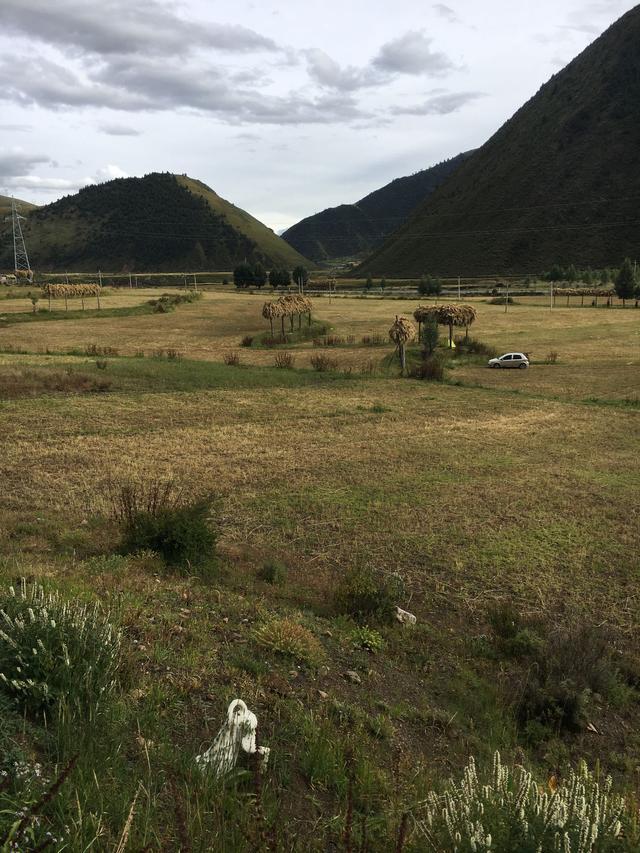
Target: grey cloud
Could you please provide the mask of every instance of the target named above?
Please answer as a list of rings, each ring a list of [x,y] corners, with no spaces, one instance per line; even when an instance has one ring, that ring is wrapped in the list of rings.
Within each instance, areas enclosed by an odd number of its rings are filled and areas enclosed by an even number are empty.
[[[52,164],[52,160],[48,156],[44,155],[29,154],[19,151],[9,151],[7,152],[0,152],[0,180],[10,179],[26,174],[36,167],[43,164]]]
[[[454,69],[454,64],[444,53],[435,51],[431,49],[432,40],[419,31],[410,31],[402,36],[384,44],[373,61],[374,67],[390,73],[442,75]]]
[[[19,132],[28,132],[32,130],[34,126],[27,124],[5,124],[0,126],[0,133]]]
[[[0,24],[8,31],[63,47],[74,46],[80,53],[117,54],[140,51],[155,54],[183,54],[195,47],[212,48],[225,51],[242,52],[261,50],[275,51],[279,49],[275,42],[244,26],[191,21],[177,14],[174,5],[155,0],[103,0],[99,3],[88,3],[83,0],[9,0],[2,0],[0,7]]]
[[[451,23],[456,23],[460,21],[455,11],[450,7],[442,3],[433,4],[433,9],[442,17]]]
[[[112,57],[110,63],[100,66],[85,78],[46,59],[37,59],[28,62],[7,55],[0,64],[0,99],[25,104],[36,104],[47,109],[62,109],[72,107],[100,107],[123,111],[150,112],[185,110],[212,115],[230,124],[257,123],[292,125],[308,123],[314,124],[348,121],[366,117],[351,96],[341,93],[328,93],[314,98],[295,91],[282,96],[267,95],[259,91],[231,85],[221,69],[202,67],[187,63],[177,66],[153,57]],[[17,77],[13,70],[17,62],[24,71]]]
[[[141,132],[127,125],[117,124],[103,124],[98,128],[105,134],[113,136],[140,136]]]
[[[358,68],[353,66],[341,67],[338,63],[322,50],[313,48],[303,51],[307,64],[307,68],[310,78],[324,88],[329,88],[341,91],[352,91],[370,86],[377,85],[383,81],[383,75],[373,67]]]
[[[463,92],[432,96],[422,103],[405,107],[394,107],[391,112],[395,115],[447,115],[457,111],[473,101],[485,96],[484,92]]]

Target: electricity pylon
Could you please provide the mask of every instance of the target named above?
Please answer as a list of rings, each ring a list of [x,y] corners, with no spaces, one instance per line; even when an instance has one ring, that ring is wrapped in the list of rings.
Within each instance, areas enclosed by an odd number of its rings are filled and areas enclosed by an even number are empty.
[[[12,197],[11,211],[14,249],[14,263],[16,276],[21,271],[27,272],[27,277],[31,278],[31,270],[27,251],[20,221],[26,218],[18,213],[16,202]]]

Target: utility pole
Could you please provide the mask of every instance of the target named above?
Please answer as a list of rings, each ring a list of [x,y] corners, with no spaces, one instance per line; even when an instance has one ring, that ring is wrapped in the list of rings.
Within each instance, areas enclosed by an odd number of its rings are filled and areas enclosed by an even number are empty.
[[[102,287],[102,274],[100,270],[98,270],[99,284],[100,287]]]
[[[550,281],[550,309],[553,309],[553,281]]]
[[[131,290],[132,286],[132,276],[130,272],[129,271],[128,277],[129,275],[129,286]]]
[[[458,299],[460,302],[461,298],[461,280],[459,275],[458,277]]]
[[[509,295],[509,283],[507,279],[506,283],[506,287],[505,308],[505,313],[506,315],[508,309]]]

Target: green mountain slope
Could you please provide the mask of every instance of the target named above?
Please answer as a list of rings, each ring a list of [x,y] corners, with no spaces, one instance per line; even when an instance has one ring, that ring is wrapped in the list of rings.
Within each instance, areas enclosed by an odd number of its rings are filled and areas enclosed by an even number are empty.
[[[11,209],[12,198],[8,196],[0,195],[0,224],[3,223],[6,216],[10,215]],[[24,215],[28,212],[37,208],[37,206],[31,203],[19,199],[15,199],[18,206],[18,212]]]
[[[319,213],[304,219],[284,232],[282,237],[302,254],[317,261],[369,252],[405,221],[415,207],[432,193],[468,158],[469,154],[463,154],[409,176],[398,178],[355,203],[326,209]]]
[[[418,275],[424,272],[448,275],[538,272],[549,268],[554,262],[597,267],[614,265],[627,255],[636,256],[640,251],[640,123],[637,116],[640,99],[640,6],[636,6],[554,77],[412,215],[408,221],[365,261],[359,272],[370,274]]]
[[[220,198],[206,185],[186,177],[163,173],[153,173],[140,178],[123,178],[84,188],[77,193],[31,212],[23,226],[32,267],[36,270],[121,270],[152,271],[227,270],[243,260],[260,261],[267,266],[292,266],[306,261],[280,238],[250,215]],[[7,240],[0,241],[0,267],[8,263]]]

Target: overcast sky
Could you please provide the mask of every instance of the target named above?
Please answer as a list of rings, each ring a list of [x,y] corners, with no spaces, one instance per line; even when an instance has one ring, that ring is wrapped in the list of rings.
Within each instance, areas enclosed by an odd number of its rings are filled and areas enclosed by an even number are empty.
[[[442,3],[411,0],[327,0],[313,4],[292,0],[182,0],[0,0],[0,192],[44,204],[88,183],[154,171],[185,172],[208,183],[215,191],[278,230],[326,207],[354,201],[385,183],[482,144],[549,78],[635,3],[625,0],[461,0]]]

